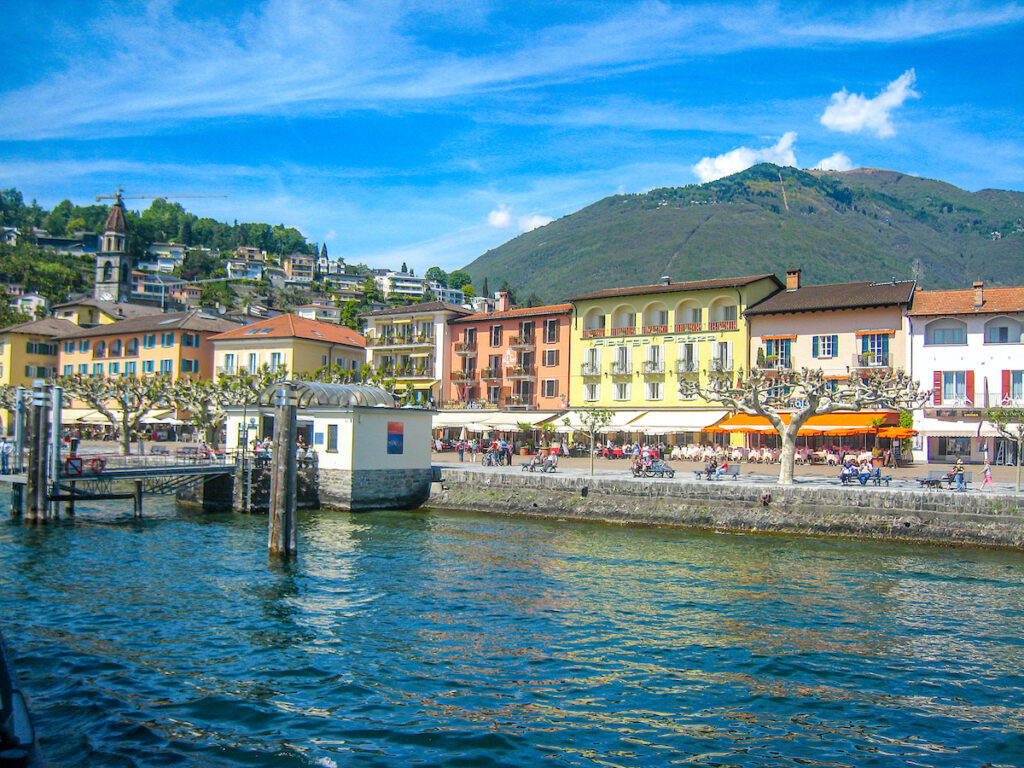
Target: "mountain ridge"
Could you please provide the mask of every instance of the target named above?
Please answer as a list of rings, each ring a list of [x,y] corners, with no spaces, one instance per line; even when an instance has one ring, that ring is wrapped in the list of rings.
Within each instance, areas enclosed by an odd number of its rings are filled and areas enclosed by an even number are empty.
[[[662,274],[684,280],[773,272],[800,266],[808,283],[820,283],[914,278],[927,288],[969,287],[975,279],[994,284],[1024,283],[1024,192],[993,189],[968,192],[948,183],[889,170],[868,168],[845,171],[806,171],[764,163],[713,182],[609,196],[490,250],[464,267],[478,287],[486,276],[492,286],[507,280],[521,298],[533,293],[542,301],[554,301],[600,288],[655,283]]]

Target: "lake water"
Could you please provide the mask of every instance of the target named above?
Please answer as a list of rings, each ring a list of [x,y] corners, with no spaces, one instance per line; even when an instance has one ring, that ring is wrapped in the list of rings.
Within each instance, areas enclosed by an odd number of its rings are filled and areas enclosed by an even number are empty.
[[[301,518],[298,561],[280,566],[266,557],[266,518],[180,514],[167,502],[155,502],[138,523],[126,511],[83,510],[76,520],[37,528],[0,524],[0,620],[37,718],[45,755],[52,766],[789,766],[1021,766],[1024,760],[1024,555],[786,537],[742,536],[509,519],[454,513],[321,513]]]

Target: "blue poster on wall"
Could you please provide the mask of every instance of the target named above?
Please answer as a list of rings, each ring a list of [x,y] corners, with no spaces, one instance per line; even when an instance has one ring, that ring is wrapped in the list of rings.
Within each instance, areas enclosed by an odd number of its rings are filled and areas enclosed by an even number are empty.
[[[387,422],[387,454],[403,454],[404,442],[404,426],[402,422]]]

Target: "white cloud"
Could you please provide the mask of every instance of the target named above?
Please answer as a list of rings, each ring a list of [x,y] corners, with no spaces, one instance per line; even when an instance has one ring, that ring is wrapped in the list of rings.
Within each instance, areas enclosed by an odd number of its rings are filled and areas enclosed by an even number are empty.
[[[527,232],[546,225],[550,223],[553,219],[547,216],[537,214],[518,218],[518,223],[519,227],[522,232]]]
[[[512,216],[505,205],[500,205],[498,209],[493,210],[489,212],[487,219],[489,225],[496,228],[506,228],[512,225]]]
[[[746,169],[759,162],[769,162],[785,166],[796,166],[797,162],[792,148],[797,136],[796,132],[791,131],[784,134],[775,145],[759,149],[740,147],[716,157],[705,157],[691,168],[702,184]]]
[[[819,161],[815,167],[816,169],[825,170],[844,171],[851,170],[854,166],[849,157],[841,151],[838,151],[833,154]]]
[[[888,85],[878,96],[869,99],[862,94],[851,94],[845,88],[833,94],[830,103],[820,118],[820,122],[829,129],[846,133],[873,132],[880,138],[890,137],[896,134],[890,118],[893,110],[903,105],[907,99],[920,97],[913,89],[916,78],[915,69],[910,69]]]

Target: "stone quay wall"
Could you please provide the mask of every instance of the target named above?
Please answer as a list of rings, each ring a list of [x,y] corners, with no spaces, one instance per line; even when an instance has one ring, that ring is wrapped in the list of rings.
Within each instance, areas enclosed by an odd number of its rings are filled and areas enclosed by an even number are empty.
[[[487,473],[437,467],[429,507],[555,519],[599,521],[608,523],[682,527],[742,532],[770,532],[1017,548],[1024,548],[1024,495],[879,488],[757,485],[727,482],[632,481],[581,476]]]
[[[356,511],[378,509],[412,509],[421,505],[429,498],[433,473],[431,468],[420,469],[339,470],[335,469],[319,469],[319,499],[322,506],[327,508]]]

